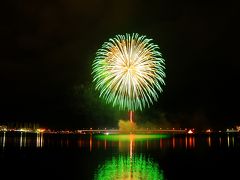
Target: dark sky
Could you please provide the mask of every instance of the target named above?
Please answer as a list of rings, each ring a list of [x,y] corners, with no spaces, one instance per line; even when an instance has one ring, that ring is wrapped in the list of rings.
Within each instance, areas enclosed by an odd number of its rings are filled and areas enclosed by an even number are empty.
[[[100,0],[77,1],[73,0],[33,0],[25,0],[23,1],[7,1],[0,9],[0,45],[0,122],[4,123],[9,121],[18,122],[33,121],[49,127],[74,128],[94,126],[114,126],[125,112],[118,112],[98,102],[91,86],[91,65],[97,50],[103,42],[116,34],[137,32],[154,39],[154,43],[158,44],[166,61],[166,86],[158,102],[150,108],[139,114],[139,121],[144,118],[158,124],[165,122],[183,127],[197,126],[202,127],[219,127],[232,126],[240,123],[239,106],[240,61],[239,56],[239,20],[237,4],[232,1],[179,1],[169,0],[159,1],[149,0],[145,1],[135,0],[108,1]]]

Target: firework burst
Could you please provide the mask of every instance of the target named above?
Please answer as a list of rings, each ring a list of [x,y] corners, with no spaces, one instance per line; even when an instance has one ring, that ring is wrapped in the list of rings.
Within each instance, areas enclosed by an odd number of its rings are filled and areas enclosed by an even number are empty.
[[[165,76],[164,69],[164,59],[159,51],[159,47],[151,42],[153,40],[140,35],[134,32],[133,34],[117,35],[113,38],[110,38],[109,41],[104,43],[101,48],[97,51],[95,59],[93,63],[93,80],[96,84],[96,89],[100,91],[100,97],[106,100],[107,103],[111,103],[123,110],[134,111],[139,109],[141,110],[147,106],[148,107],[155,101],[158,99],[158,92],[162,92],[162,88],[161,86],[165,84],[164,81]]]

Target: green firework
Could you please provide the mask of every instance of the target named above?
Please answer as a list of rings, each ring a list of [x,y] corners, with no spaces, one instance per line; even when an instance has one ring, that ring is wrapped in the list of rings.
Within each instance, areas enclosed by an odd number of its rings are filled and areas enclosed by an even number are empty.
[[[100,91],[100,97],[106,100],[107,103],[112,103],[114,107],[117,106],[122,110],[134,111],[139,109],[141,110],[147,106],[148,107],[155,101],[158,99],[158,92],[162,92],[162,85],[164,85],[165,71],[164,73],[165,66],[164,59],[159,51],[159,47],[151,42],[153,40],[140,35],[134,32],[133,34],[117,35],[113,38],[103,44],[101,48],[97,51],[95,59],[93,63],[93,80],[96,85],[96,89]]]

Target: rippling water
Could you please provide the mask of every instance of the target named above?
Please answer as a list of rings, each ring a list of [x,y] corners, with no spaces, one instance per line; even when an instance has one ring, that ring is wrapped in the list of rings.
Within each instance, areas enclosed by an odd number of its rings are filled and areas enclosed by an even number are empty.
[[[22,178],[28,179],[97,179],[111,180],[113,179],[143,179],[157,179],[161,180],[166,179],[232,179],[236,177],[239,170],[238,166],[240,158],[240,139],[239,135],[230,135],[226,134],[216,135],[138,135],[76,135],[70,134],[66,135],[54,134],[33,134],[21,132],[16,133],[6,132],[0,132],[0,167],[1,177],[8,179]]]

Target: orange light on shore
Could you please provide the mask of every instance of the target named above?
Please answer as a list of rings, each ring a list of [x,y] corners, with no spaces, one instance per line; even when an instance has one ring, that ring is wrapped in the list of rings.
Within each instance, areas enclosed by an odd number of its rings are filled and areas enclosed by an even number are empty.
[[[211,131],[212,130],[208,129],[207,128],[206,133],[211,133]]]
[[[190,129],[187,133],[189,134],[193,134],[194,132]]]
[[[38,130],[37,128],[37,133],[41,133],[45,132],[46,129],[40,128]]]

